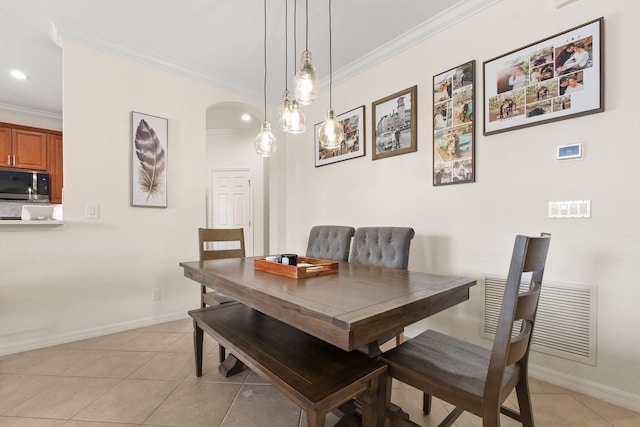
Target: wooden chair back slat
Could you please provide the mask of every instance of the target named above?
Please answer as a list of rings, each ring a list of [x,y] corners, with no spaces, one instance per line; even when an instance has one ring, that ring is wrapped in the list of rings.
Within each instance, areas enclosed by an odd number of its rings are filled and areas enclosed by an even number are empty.
[[[199,242],[200,260],[207,260],[245,257],[244,233],[242,228],[226,229],[213,229],[199,228]],[[217,242],[239,242],[239,248],[235,249],[225,249],[215,250],[210,248],[209,245]]]

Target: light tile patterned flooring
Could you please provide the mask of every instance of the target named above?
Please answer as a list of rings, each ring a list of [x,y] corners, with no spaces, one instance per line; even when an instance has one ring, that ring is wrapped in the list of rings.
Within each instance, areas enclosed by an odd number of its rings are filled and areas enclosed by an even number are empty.
[[[218,351],[216,343],[206,336],[205,343],[204,375],[198,379],[194,372],[191,320],[187,319],[28,352],[0,357],[0,427],[115,427],[150,426],[295,427],[307,425],[301,410],[253,373],[247,370],[230,378],[223,378],[217,371]],[[532,380],[532,397],[537,427],[574,427],[596,426],[635,427],[640,425],[640,414],[542,382]],[[434,398],[432,415],[424,416],[421,412],[421,393],[407,386],[394,382],[392,401],[410,413],[411,419],[424,426],[436,426],[445,416],[449,407]],[[479,427],[483,424],[477,417],[465,413],[456,423],[456,427]],[[513,420],[503,417],[503,427],[519,426]],[[333,425],[339,420],[330,413],[326,425]]]

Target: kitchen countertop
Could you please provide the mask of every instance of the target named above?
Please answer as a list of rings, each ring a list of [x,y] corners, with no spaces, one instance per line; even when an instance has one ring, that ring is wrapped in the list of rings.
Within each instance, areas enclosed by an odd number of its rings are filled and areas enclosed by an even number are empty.
[[[29,226],[33,225],[42,226],[58,226],[64,224],[64,220],[32,220],[10,219],[0,219],[0,226]]]

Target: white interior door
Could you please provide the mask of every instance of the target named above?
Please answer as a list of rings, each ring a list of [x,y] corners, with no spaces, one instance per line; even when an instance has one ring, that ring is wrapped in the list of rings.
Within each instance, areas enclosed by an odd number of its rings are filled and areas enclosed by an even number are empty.
[[[253,256],[253,221],[251,177],[251,169],[212,169],[210,176],[210,205],[208,215],[208,228],[237,228],[241,227],[244,229],[245,251],[247,256]]]

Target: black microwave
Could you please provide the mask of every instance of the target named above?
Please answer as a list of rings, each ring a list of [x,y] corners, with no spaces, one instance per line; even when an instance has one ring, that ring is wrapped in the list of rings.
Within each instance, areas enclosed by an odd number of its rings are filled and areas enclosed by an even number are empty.
[[[28,200],[49,201],[49,173],[38,171],[31,171],[12,169],[0,169],[0,199],[11,200]]]

